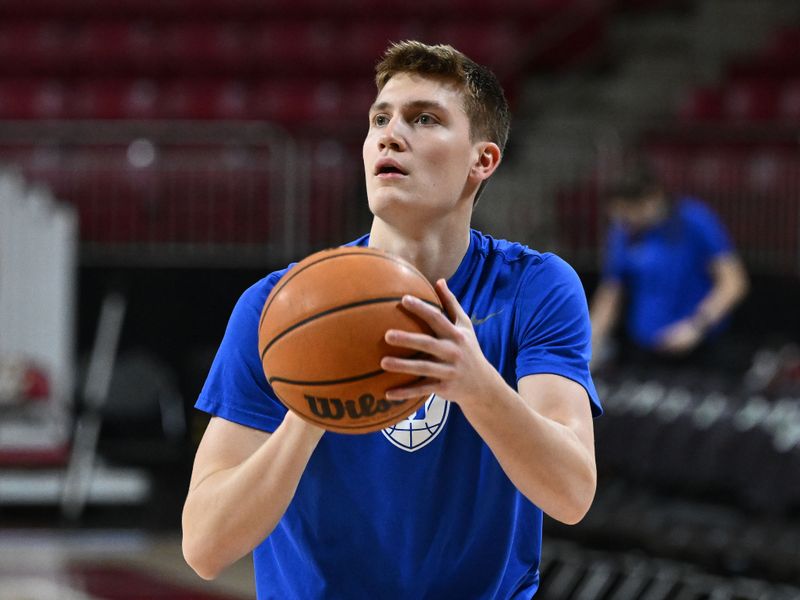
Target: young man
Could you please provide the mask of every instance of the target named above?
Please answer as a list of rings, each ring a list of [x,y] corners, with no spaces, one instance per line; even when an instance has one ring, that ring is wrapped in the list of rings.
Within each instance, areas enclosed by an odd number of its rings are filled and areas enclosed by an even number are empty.
[[[671,198],[647,165],[640,162],[606,192],[612,224],[608,235],[604,269],[600,283],[593,297],[591,310],[594,356],[600,356],[626,299],[626,333],[635,349],[633,355],[635,362],[677,364],[699,362],[706,366],[721,366],[714,340],[725,326],[727,317],[748,291],[748,278],[723,226],[706,205],[692,198]]]
[[[286,411],[269,388],[261,371],[256,341],[259,313],[268,294],[285,270],[273,273],[247,290],[237,304],[197,406],[214,415],[199,447],[184,512],[184,556],[201,577],[212,578],[228,565],[253,550],[259,599],[530,598],[538,588],[542,511],[567,524],[579,521],[589,508],[596,485],[592,415],[601,411],[588,369],[590,334],[588,312],[581,284],[573,270],[559,258],[485,236],[469,228],[472,209],[480,189],[499,164],[509,128],[508,106],[495,76],[450,47],[408,42],[392,45],[377,68],[378,95],[370,111],[363,155],[369,203],[374,216],[371,232],[352,244],[380,248],[410,260],[434,283],[451,319],[409,296],[402,303],[430,324],[436,337],[387,330],[387,343],[424,351],[429,360],[382,359],[381,368],[427,377],[419,386],[387,392],[391,398],[432,394],[426,405],[397,428],[360,436],[326,433]]]

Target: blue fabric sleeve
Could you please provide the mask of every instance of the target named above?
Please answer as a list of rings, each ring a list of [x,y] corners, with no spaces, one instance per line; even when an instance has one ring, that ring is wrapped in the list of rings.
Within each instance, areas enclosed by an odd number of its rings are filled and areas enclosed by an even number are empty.
[[[622,228],[618,224],[613,224],[610,229],[607,238],[604,260],[602,271],[602,279],[615,281],[619,282],[623,280],[624,275],[625,255],[625,234]]]
[[[520,285],[516,301],[516,321],[515,334],[518,350],[516,372],[518,380],[527,375],[548,373],[562,376],[577,382],[585,388],[589,397],[593,415],[598,416],[603,412],[589,370],[589,363],[591,352],[591,328],[585,293],[577,273],[565,261],[554,255],[545,255],[544,261],[529,266]]]
[[[697,237],[702,253],[709,259],[732,252],[733,246],[726,230],[716,215],[705,205],[697,201],[686,201],[686,213],[690,226]]]
[[[258,350],[258,323],[265,300],[282,273],[278,271],[252,286],[244,292],[233,309],[227,328],[205,383],[195,407],[201,410],[233,422],[271,433],[280,425],[286,413],[286,409],[276,396],[267,382],[262,367]]]

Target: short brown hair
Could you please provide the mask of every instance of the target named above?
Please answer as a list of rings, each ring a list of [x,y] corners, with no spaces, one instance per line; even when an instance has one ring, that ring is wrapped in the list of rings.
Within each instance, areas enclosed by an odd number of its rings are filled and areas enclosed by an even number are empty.
[[[652,165],[646,159],[640,159],[632,162],[606,187],[603,194],[607,202],[611,202],[619,200],[633,204],[641,202],[651,195],[664,189]]]
[[[510,112],[502,87],[493,72],[486,67],[478,64],[450,45],[428,45],[418,41],[403,41],[390,45],[376,66],[375,82],[379,93],[390,79],[398,73],[411,73],[439,77],[452,81],[460,87],[463,93],[465,111],[470,122],[470,135],[472,140],[485,139],[497,144],[502,152],[504,152],[510,129]],[[476,192],[476,202],[485,184],[485,180]]]

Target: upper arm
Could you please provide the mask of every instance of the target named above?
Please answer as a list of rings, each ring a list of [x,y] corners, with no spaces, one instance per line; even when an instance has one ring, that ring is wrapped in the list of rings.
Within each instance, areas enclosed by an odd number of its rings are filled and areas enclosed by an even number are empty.
[[[518,392],[525,402],[539,414],[566,427],[572,431],[591,457],[594,457],[594,443],[593,418],[590,399],[586,390],[582,385],[568,378],[549,373],[528,375],[520,379],[518,383]]]
[[[747,276],[746,271],[741,261],[737,255],[733,253],[725,253],[716,256],[712,259],[709,267],[713,280],[718,283],[725,284],[744,285],[747,281]]]
[[[214,473],[238,466],[259,449],[269,438],[271,434],[266,432],[241,425],[219,417],[212,417],[202,438],[196,454],[189,488],[190,492],[201,482]]]
[[[558,382],[552,384],[561,394],[565,386],[574,391],[584,400],[591,413],[598,416],[602,411],[589,369],[591,350],[591,327],[584,289],[575,271],[564,261],[554,256],[541,264],[521,286],[517,303],[515,338],[517,345],[516,370],[518,392],[522,392],[521,382],[528,376],[535,375],[560,376]]]

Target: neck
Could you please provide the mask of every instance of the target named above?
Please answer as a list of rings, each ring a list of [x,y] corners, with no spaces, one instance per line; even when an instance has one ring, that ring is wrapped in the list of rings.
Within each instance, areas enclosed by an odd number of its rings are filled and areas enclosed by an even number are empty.
[[[447,279],[454,274],[468,249],[470,240],[469,222],[464,223],[461,219],[454,219],[450,222],[433,224],[407,231],[392,225],[376,216],[371,227],[369,246],[387,251],[410,262],[432,283],[441,278]]]

